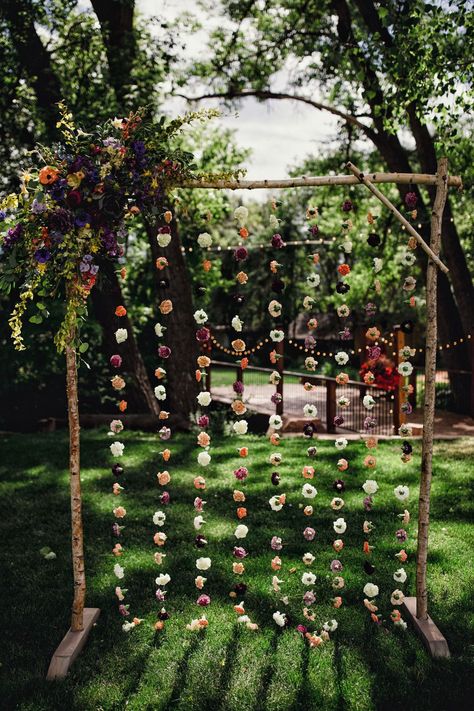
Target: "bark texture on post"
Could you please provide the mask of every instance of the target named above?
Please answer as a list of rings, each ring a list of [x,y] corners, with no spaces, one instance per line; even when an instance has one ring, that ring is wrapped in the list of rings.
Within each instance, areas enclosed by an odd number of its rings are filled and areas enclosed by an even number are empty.
[[[70,344],[66,349],[66,374],[69,430],[70,455],[69,459],[70,475],[71,518],[72,540],[72,555],[74,590],[71,621],[71,630],[76,632],[83,630],[83,614],[85,602],[86,584],[84,562],[83,537],[82,508],[80,473],[80,433],[78,400],[76,352]]]
[[[434,426],[437,340],[437,267],[433,260],[429,260],[427,267],[426,296],[426,334],[425,357],[425,391],[422,451],[418,521],[417,565],[416,576],[416,596],[417,600],[416,613],[417,618],[426,620],[428,616],[427,585],[426,576],[427,563],[431,484],[432,473],[433,434]],[[438,161],[437,184],[436,195],[432,210],[430,247],[437,256],[439,254],[441,243],[441,233],[443,212],[447,196],[448,183],[447,178],[447,158],[442,158]]]

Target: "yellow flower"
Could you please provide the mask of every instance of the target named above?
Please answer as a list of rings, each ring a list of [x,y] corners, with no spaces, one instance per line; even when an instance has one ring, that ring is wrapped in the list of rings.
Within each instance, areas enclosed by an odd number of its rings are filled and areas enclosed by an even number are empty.
[[[67,178],[67,182],[69,186],[73,188],[77,188],[80,186],[81,180],[77,173],[71,173],[73,174],[68,174]]]

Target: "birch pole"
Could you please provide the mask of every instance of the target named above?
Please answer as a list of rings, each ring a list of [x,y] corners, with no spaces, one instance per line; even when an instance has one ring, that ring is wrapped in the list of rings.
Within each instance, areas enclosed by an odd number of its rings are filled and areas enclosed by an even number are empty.
[[[427,264],[426,297],[425,389],[422,452],[418,517],[418,532],[416,582],[416,618],[426,620],[428,616],[427,583],[426,579],[430,506],[430,496],[432,477],[433,434],[434,430],[437,340],[437,265],[431,258]],[[436,194],[432,210],[430,246],[435,255],[439,255],[441,243],[442,217],[447,196],[448,184],[447,168],[448,164],[447,158],[439,158],[437,172]]]
[[[71,631],[76,632],[82,631],[84,627],[83,614],[85,602],[86,586],[84,563],[82,509],[80,470],[80,433],[78,399],[76,351],[70,344],[66,348],[66,377],[69,432],[69,452],[70,486],[72,545],[72,558],[74,590],[71,619]],[[72,337],[70,343],[74,341]]]

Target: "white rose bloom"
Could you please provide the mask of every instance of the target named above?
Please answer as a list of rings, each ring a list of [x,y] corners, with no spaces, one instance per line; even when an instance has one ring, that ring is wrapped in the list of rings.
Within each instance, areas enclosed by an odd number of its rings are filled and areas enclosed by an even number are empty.
[[[271,214],[269,220],[269,226],[273,229],[277,229],[279,225],[279,221],[276,217],[275,215]]]
[[[374,399],[371,395],[365,395],[363,399],[363,405],[366,409],[370,410],[374,407],[376,403]]]
[[[409,497],[409,487],[407,486],[400,485],[396,487],[395,486],[394,492],[395,496],[398,500],[403,501],[407,500]]]
[[[119,345],[120,344],[124,342],[128,339],[128,333],[126,329],[124,328],[120,328],[116,330],[115,335],[116,341]]]
[[[163,233],[165,234],[158,234],[157,237],[157,241],[159,246],[163,248],[165,248],[170,244],[171,240],[171,235],[169,234]]]
[[[115,576],[119,579],[123,579],[124,577],[124,568],[118,563],[114,565],[114,569],[113,569]]]
[[[278,626],[283,627],[285,626],[286,622],[286,615],[278,611],[274,613],[273,614],[273,619]]]
[[[169,583],[171,579],[170,575],[166,573],[161,573],[155,580],[155,584],[159,586],[165,586]]]
[[[320,284],[320,275],[315,273],[314,273],[307,276],[306,281],[307,285],[311,287],[318,287]]]
[[[346,448],[348,444],[348,440],[344,437],[340,437],[335,440],[335,446],[338,450],[342,450]]]
[[[239,524],[236,528],[234,532],[234,536],[237,538],[242,539],[246,537],[248,533],[248,529],[249,530],[247,526],[243,524]]]
[[[208,570],[211,566],[211,559],[208,557],[203,557],[196,559],[196,568],[199,570]]]
[[[310,404],[306,404],[303,409],[304,416],[310,418],[316,418],[318,413],[317,407],[314,405]]]
[[[303,555],[302,559],[305,565],[310,565],[314,562],[315,558],[316,557],[309,552],[308,552]]]
[[[277,430],[281,428],[283,424],[283,422],[282,418],[278,415],[271,415],[269,419],[269,426],[272,427]]]
[[[203,451],[199,453],[197,458],[198,464],[202,466],[206,466],[210,463],[211,459],[210,455],[207,451]]]
[[[379,258],[375,258],[373,259],[374,271],[375,273],[379,273],[383,268],[383,260]]]
[[[203,407],[210,405],[212,398],[210,392],[206,391],[203,391],[198,394],[197,399],[199,404]]]
[[[316,581],[316,575],[313,573],[309,572],[305,572],[302,576],[301,581],[303,584],[308,586],[310,585],[314,585]]]
[[[307,483],[303,485],[302,490],[302,496],[305,498],[314,498],[317,494],[317,490],[315,487],[308,483]]]
[[[248,429],[248,422],[245,420],[239,420],[233,423],[233,429],[236,434],[242,435],[247,433]]]
[[[269,504],[273,511],[279,511],[283,508],[283,504],[280,500],[280,496],[276,495],[269,499]]]
[[[205,323],[208,319],[207,313],[202,309],[198,310],[194,313],[194,318],[197,324],[201,325]]]
[[[269,303],[268,307],[268,311],[272,317],[277,317],[281,315],[282,311],[282,305],[277,300],[273,300]]]
[[[205,248],[210,247],[212,244],[212,238],[210,234],[205,232],[200,234],[199,235],[197,239],[198,243],[200,247]]]
[[[284,331],[278,329],[274,329],[270,331],[270,337],[273,342],[279,342],[283,341],[284,337]]]
[[[349,361],[349,357],[348,354],[342,351],[340,351],[335,354],[335,358],[336,362],[340,365],[344,365]]]
[[[124,451],[124,444],[118,441],[114,441],[110,446],[110,450],[113,456],[116,457],[122,456]]]
[[[413,366],[410,362],[406,361],[399,364],[397,369],[399,374],[403,377],[407,377],[411,375],[413,371]]]
[[[362,488],[367,495],[371,495],[375,494],[378,490],[378,485],[376,481],[374,480],[369,480],[368,478],[362,486]]]
[[[318,364],[318,363],[314,358],[310,356],[305,359],[305,368],[310,371],[315,371]]]
[[[164,386],[163,385],[159,385],[154,388],[154,392],[155,396],[158,400],[165,400],[166,398],[166,390]]]
[[[232,318],[231,324],[234,330],[238,332],[241,332],[243,327],[243,323],[237,314]]]
[[[234,210],[234,217],[240,227],[245,226],[248,216],[248,209],[244,206],[240,206]]]
[[[164,333],[164,330],[166,330],[166,327],[159,323],[156,323],[154,328],[156,336],[159,337],[163,337]]]
[[[393,576],[394,580],[400,583],[404,583],[407,579],[407,574],[404,568],[403,567],[395,571],[395,572]]]
[[[194,529],[199,530],[202,526],[202,525],[206,523],[203,516],[202,515],[198,515],[194,517],[193,525],[194,524]]]
[[[155,525],[162,526],[164,525],[166,518],[166,516],[164,512],[160,511],[156,511],[153,516],[153,522]]]
[[[375,597],[379,594],[379,590],[378,586],[374,584],[369,582],[364,586],[363,591],[364,595],[369,598],[371,598]]]
[[[323,629],[328,632],[334,632],[338,627],[338,622],[334,619],[330,620],[323,624]]]
[[[347,525],[344,518],[340,517],[342,518],[339,518],[333,522],[333,527],[336,533],[337,533],[341,534],[345,532],[347,528]]]

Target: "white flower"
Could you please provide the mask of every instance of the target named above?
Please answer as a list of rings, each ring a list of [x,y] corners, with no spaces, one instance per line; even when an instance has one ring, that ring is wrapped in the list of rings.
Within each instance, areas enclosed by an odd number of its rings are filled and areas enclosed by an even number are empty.
[[[126,329],[124,328],[119,328],[115,333],[116,342],[119,344],[126,341],[128,337],[128,333]]]
[[[302,496],[306,498],[314,498],[317,494],[317,490],[315,487],[308,483],[307,483],[303,485],[302,490]]]
[[[125,621],[122,625],[122,629],[124,632],[128,632],[132,630],[135,626],[135,623],[133,622]]]
[[[350,314],[350,310],[347,304],[341,304],[337,309],[337,314],[342,318],[347,318]]]
[[[274,613],[273,614],[273,619],[278,626],[283,627],[285,626],[286,622],[286,615],[278,611]]]
[[[269,504],[273,511],[280,511],[283,507],[283,503],[281,502],[281,498],[279,495],[275,495],[269,499]]]
[[[379,258],[375,258],[373,259],[374,271],[375,273],[379,273],[383,268],[383,260]]]
[[[231,324],[234,330],[238,332],[241,332],[243,327],[243,323],[237,314],[232,319]]]
[[[323,629],[328,632],[334,632],[338,627],[338,622],[334,619],[332,619],[323,624]]]
[[[337,401],[338,405],[342,408],[347,408],[350,404],[350,399],[344,396],[340,396]]]
[[[210,455],[207,451],[203,451],[199,453],[197,458],[198,464],[202,466],[206,466],[210,463],[211,459]]]
[[[159,337],[163,337],[164,333],[164,330],[166,330],[166,327],[159,323],[156,323],[154,328],[156,336]]]
[[[416,259],[415,255],[411,252],[406,252],[402,254],[401,258],[401,262],[404,266],[408,266],[409,267],[413,265],[415,263]]]
[[[239,524],[236,528],[234,532],[234,536],[237,538],[242,539],[246,537],[248,533],[248,528],[247,526],[243,524]]]
[[[166,398],[166,390],[164,386],[163,385],[159,385],[154,388],[154,392],[155,396],[158,400],[165,400]]]
[[[198,515],[194,517],[194,519],[193,524],[195,529],[198,530],[202,527],[202,525],[206,523],[203,516],[202,515]]]
[[[397,589],[392,592],[391,597],[391,604],[394,605],[401,605],[403,602],[405,597],[403,591]]]
[[[203,557],[196,559],[196,568],[199,570],[208,570],[211,566],[211,559],[207,557]]]
[[[156,511],[153,516],[153,522],[155,525],[162,526],[164,525],[166,518],[166,516],[164,512],[160,511]]]
[[[348,354],[342,351],[340,351],[335,354],[335,358],[336,362],[340,365],[344,365],[349,361],[349,357]]]
[[[413,434],[413,428],[404,422],[400,427],[398,431],[398,435],[402,437],[411,437]]]
[[[248,429],[248,422],[245,420],[239,420],[233,423],[233,429],[235,433],[240,435],[245,434],[247,433]]]
[[[345,503],[343,499],[339,497],[334,497],[331,501],[330,505],[333,510],[339,510],[343,508],[345,504]]]
[[[278,329],[274,329],[270,331],[270,337],[273,342],[279,342],[283,341],[284,337],[284,331]]]
[[[281,374],[277,371],[272,371],[272,372],[269,378],[269,383],[273,385],[277,385],[281,380]]]
[[[197,240],[200,247],[205,248],[210,247],[212,244],[212,238],[210,234],[205,232],[200,234],[199,235],[197,239]]]
[[[308,275],[306,279],[306,282],[308,286],[313,287],[318,287],[320,284],[320,275],[315,273],[311,273],[313,274]]]
[[[279,221],[275,215],[271,214],[269,218],[269,226],[273,229],[277,229],[279,225]]]
[[[268,308],[268,310],[271,316],[276,318],[277,317],[281,315],[282,311],[282,305],[277,300],[273,300],[269,303]]]
[[[333,522],[333,527],[336,533],[337,533],[341,534],[345,532],[347,528],[347,525],[344,518],[340,517],[342,518],[339,518]]]
[[[310,418],[316,418],[318,413],[317,407],[314,405],[310,404],[306,404],[303,409],[304,416]]]
[[[114,569],[113,569],[115,576],[119,579],[125,578],[124,577],[124,568],[118,563],[114,565]]]
[[[394,492],[395,496],[398,500],[403,501],[407,500],[409,497],[409,486],[400,485],[396,487],[395,486]]]
[[[303,555],[302,559],[305,565],[310,565],[314,562],[315,558],[310,552],[308,552]]]
[[[362,486],[362,488],[367,495],[371,495],[375,494],[378,490],[378,485],[376,481],[374,480],[367,479]]]
[[[318,363],[314,358],[310,356],[305,359],[305,368],[310,371],[315,371],[318,364]]]
[[[371,395],[365,395],[363,399],[363,405],[366,409],[370,410],[374,407],[376,403],[374,399]]]
[[[272,427],[277,430],[281,428],[283,424],[283,421],[280,415],[271,415],[269,419],[269,426]]]
[[[400,375],[404,377],[406,377],[410,376],[413,371],[413,366],[410,362],[406,361],[403,362],[399,364],[397,369]]]
[[[312,296],[306,295],[303,300],[303,306],[305,310],[310,310],[314,304],[315,300]]]
[[[305,572],[302,576],[301,581],[304,585],[314,585],[316,581],[316,575],[313,573],[309,572]]]
[[[364,586],[363,591],[364,595],[369,598],[371,598],[375,597],[379,594],[379,590],[378,586],[374,584],[369,582]]]
[[[404,568],[397,569],[393,575],[394,580],[400,583],[404,583],[407,579],[407,574]]]
[[[118,441],[114,442],[110,445],[110,450],[113,456],[116,457],[122,456],[124,451],[124,444]]]
[[[167,247],[170,244],[171,240],[171,235],[167,233],[163,233],[162,235],[161,233],[157,235],[157,241],[159,246],[163,248]]]
[[[208,319],[208,316],[206,312],[202,309],[198,310],[194,313],[194,318],[196,322],[196,323],[201,325],[205,323]]]
[[[348,440],[344,437],[340,437],[335,440],[335,446],[338,450],[342,450],[346,448],[348,444]]]
[[[402,619],[401,619],[396,622],[394,622],[394,625],[401,628],[401,629],[406,630],[407,628],[407,623]]]
[[[202,391],[198,394],[197,399],[199,404],[203,407],[210,405],[210,404],[212,400],[210,392],[206,391]]]
[[[240,227],[245,226],[248,216],[248,209],[244,206],[240,206],[234,210],[234,217]]]
[[[169,583],[171,579],[170,575],[166,573],[161,573],[155,580],[156,585],[161,586],[165,586]]]
[[[416,349],[410,348],[409,346],[405,346],[399,350],[399,356],[401,360],[406,360],[416,355]]]
[[[111,123],[112,123],[113,127],[117,129],[122,129],[123,127],[123,123],[124,119],[123,118],[119,118],[115,117],[114,118]]]
[[[282,459],[282,455],[278,452],[274,452],[270,454],[269,458],[269,462],[273,465],[277,465],[281,463]]]

